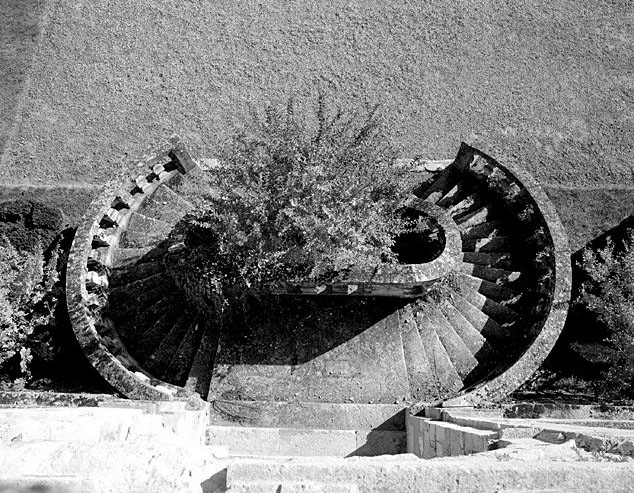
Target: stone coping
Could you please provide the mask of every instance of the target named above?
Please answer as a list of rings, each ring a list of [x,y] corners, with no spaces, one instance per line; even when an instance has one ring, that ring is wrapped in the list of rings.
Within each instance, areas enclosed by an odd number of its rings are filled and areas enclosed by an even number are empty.
[[[507,418],[500,414],[492,413],[482,414],[473,409],[467,408],[458,409],[426,408],[421,416],[408,416],[408,420],[415,420],[426,419],[474,430],[487,430],[496,434],[499,448],[505,446],[506,441],[518,439],[532,439],[551,444],[561,444],[568,441],[573,440],[577,446],[591,452],[606,452],[627,457],[634,457],[634,420],[570,419],[545,418],[541,419]]]

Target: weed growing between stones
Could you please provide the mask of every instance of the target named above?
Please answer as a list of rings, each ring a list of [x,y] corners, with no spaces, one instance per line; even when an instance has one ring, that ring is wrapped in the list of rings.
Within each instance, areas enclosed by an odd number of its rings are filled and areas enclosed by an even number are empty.
[[[386,136],[375,107],[365,114],[330,112],[323,97],[318,96],[316,112],[300,114],[292,98],[284,108],[267,106],[263,115],[254,114],[249,124],[237,132],[222,151],[220,158],[223,165],[215,174],[215,185],[199,187],[198,208],[176,230],[187,248],[172,257],[172,272],[178,284],[201,303],[222,308],[248,292],[273,283],[304,280],[329,282],[343,276],[352,269],[372,273],[380,264],[398,262],[392,248],[396,237],[415,228],[413,222],[398,212],[409,193],[402,170],[398,173],[394,166],[396,154]],[[199,283],[205,283],[202,301]]]
[[[458,273],[453,273],[444,277],[438,281],[432,284],[430,288],[421,296],[416,301],[415,312],[419,311],[423,313],[431,307],[437,307],[452,299],[453,296],[460,293],[461,287]]]

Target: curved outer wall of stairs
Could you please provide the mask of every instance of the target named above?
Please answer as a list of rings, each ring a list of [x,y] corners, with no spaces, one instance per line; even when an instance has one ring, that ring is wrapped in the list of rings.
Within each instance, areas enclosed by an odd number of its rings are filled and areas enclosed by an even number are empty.
[[[549,306],[545,314],[543,326],[527,349],[515,363],[502,373],[492,379],[465,390],[462,394],[443,402],[444,407],[477,405],[481,403],[501,400],[522,385],[538,368],[553,348],[563,329],[571,297],[572,278],[571,253],[566,232],[553,205],[548,196],[530,173],[516,166],[500,164],[487,154],[480,153],[514,177],[529,193],[534,204],[541,213],[552,246],[555,259],[554,266],[554,286]],[[473,152],[480,152],[463,142],[460,152],[466,151],[467,155]],[[488,147],[486,152],[492,152]],[[478,146],[483,147],[479,141]]]
[[[157,156],[168,159],[167,154],[177,143],[178,139],[172,139],[163,145],[157,154],[156,149],[143,157],[134,169],[136,176],[123,175],[107,183],[85,213],[77,230],[69,256],[66,277],[67,305],[75,336],[89,361],[112,386],[129,398],[152,400],[171,400],[177,398],[200,401],[196,394],[155,378],[144,370],[127,352],[117,333],[105,324],[100,312],[106,302],[101,287],[107,288],[106,259],[111,255],[126,224],[126,220],[158,186],[171,180],[182,171],[177,169],[170,171],[165,170],[158,172],[154,181],[149,182],[144,178],[155,170]],[[94,241],[96,237],[103,239],[105,229],[100,226],[104,217],[117,217],[118,224],[109,236],[108,246],[99,255],[103,258],[95,259]],[[129,197],[127,213],[119,214],[113,207],[113,197]],[[136,187],[143,191],[131,196],[129,191]]]

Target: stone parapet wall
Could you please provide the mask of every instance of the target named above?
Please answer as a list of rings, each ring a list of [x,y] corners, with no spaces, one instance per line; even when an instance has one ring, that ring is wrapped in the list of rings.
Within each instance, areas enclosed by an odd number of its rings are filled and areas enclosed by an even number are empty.
[[[542,418],[544,419],[510,418],[506,416],[521,409],[535,408],[530,403],[508,406],[505,413],[500,409],[484,410],[469,408],[427,408],[418,416],[408,415],[407,420],[407,451],[422,458],[429,459],[439,457],[468,455],[514,446],[519,443],[540,447],[544,444],[561,444],[572,441],[578,447],[592,453],[605,453],[634,458],[634,421],[625,419],[615,420]],[[555,408],[563,412],[562,406],[555,406],[550,414],[559,415],[554,412]]]

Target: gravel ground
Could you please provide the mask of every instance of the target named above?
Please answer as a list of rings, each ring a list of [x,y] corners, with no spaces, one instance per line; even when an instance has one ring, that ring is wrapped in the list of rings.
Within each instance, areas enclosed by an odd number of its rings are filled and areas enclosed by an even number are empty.
[[[32,58],[32,79],[19,105],[15,89],[24,78],[22,69],[11,68],[15,82],[3,91],[1,130],[17,114],[16,135],[6,147],[0,162],[0,183],[6,186],[96,184],[105,180],[150,143],[176,130],[203,156],[211,156],[229,129],[244,117],[249,105],[260,107],[266,101],[281,101],[291,94],[311,98],[320,87],[335,104],[354,107],[380,102],[392,136],[406,156],[418,155],[434,159],[453,157],[461,140],[476,137],[495,146],[499,160],[520,162],[545,185],[556,187],[634,187],[634,8],[629,0],[557,0],[553,2],[439,1],[316,1],[309,4],[296,0],[190,2],[172,0],[129,2],[125,0],[47,0],[45,13],[39,17],[46,29],[33,57],[28,39],[37,30],[27,12],[40,12],[37,1],[6,0],[9,24],[31,26],[17,32],[14,53],[22,54],[24,65]],[[556,192],[562,216],[584,215],[593,223],[595,200],[589,200],[585,211],[571,193]],[[622,205],[609,219],[615,224],[633,211]],[[577,245],[586,240],[584,231],[573,233]]]
[[[40,21],[44,0],[2,0],[0,7],[0,147],[0,156],[8,139],[15,120],[16,113],[20,113],[17,104],[21,90],[24,84],[28,67],[36,44],[37,37],[40,31]]]

